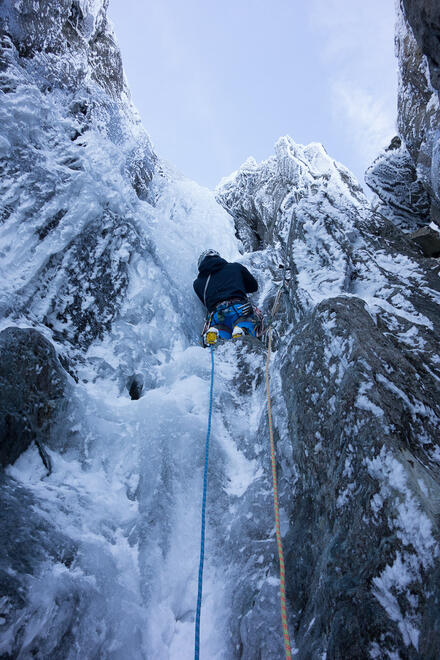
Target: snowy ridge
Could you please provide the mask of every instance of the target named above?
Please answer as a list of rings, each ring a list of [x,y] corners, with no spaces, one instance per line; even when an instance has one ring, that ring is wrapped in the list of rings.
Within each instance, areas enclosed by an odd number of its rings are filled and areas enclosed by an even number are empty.
[[[315,143],[306,146],[298,145],[288,136],[279,139],[275,147],[275,155],[258,165],[252,157],[235,173],[222,181],[216,191],[218,201],[234,215],[240,237],[248,248],[256,248],[281,239],[280,248],[286,242],[290,224],[289,210],[306,194],[314,194],[324,181],[333,180],[336,189],[341,182],[350,181],[353,196],[366,202],[361,189],[350,172],[327,155],[322,145]],[[242,224],[241,219],[247,220]]]

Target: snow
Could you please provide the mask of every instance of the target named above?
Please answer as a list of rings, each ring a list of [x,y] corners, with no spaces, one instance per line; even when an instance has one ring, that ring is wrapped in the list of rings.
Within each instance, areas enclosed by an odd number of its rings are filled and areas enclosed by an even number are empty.
[[[137,502],[128,498],[140,477],[148,499],[162,486],[159,480],[164,452],[179,475],[176,479],[179,492],[175,494],[173,507],[166,513],[173,530],[170,549],[164,562],[160,561],[158,548],[152,551],[154,560],[164,564],[150,586],[152,605],[151,611],[142,614],[143,622],[138,621],[138,626],[149,632],[143,642],[144,650],[154,648],[159,657],[190,658],[193,653],[194,614],[199,543],[200,500],[196,495],[201,493],[201,470],[208,401],[207,381],[196,375],[200,369],[204,376],[209,370],[209,353],[200,348],[191,347],[190,352],[193,375],[178,374],[178,365],[165,362],[165,383],[136,402],[115,397],[114,392],[90,385],[79,385],[77,396],[85,406],[75,428],[88,431],[87,469],[68,452],[69,458],[62,458],[57,452],[50,452],[54,470],[48,478],[36,448],[32,446],[8,471],[9,475],[28,486],[40,499],[42,512],[87,547],[89,564],[91,553],[99,552],[112,558],[114,580],[131,594],[129,598],[140,606],[139,584],[143,583],[138,566],[139,558],[136,546],[130,546],[124,529],[136,523],[139,513]],[[205,570],[205,586],[202,649],[209,648],[209,658],[226,657],[221,653],[223,633],[220,625],[221,585],[208,563]],[[228,471],[233,494],[239,495],[256,470],[247,475],[246,461],[227,438],[219,446],[227,450]],[[51,590],[63,577],[55,572],[53,585],[44,597],[44,602],[49,602]],[[182,354],[181,363],[190,365],[188,356]],[[76,579],[83,580],[85,575],[78,569]],[[195,356],[199,362],[198,370],[194,362]],[[33,630],[28,630],[30,644]],[[214,432],[213,442],[219,441]],[[69,580],[76,576],[69,572]],[[151,568],[157,573],[156,563]],[[141,507],[148,503],[141,500]]]
[[[356,488],[356,484],[351,482],[338,496],[336,502],[336,507],[341,508],[347,504],[352,497],[353,492]]]
[[[384,416],[384,411],[380,407],[375,404],[363,393],[359,393],[356,399],[355,405],[360,409],[370,412],[376,417],[381,418]]]
[[[373,592],[377,599],[393,621],[397,622],[399,630],[402,635],[404,642],[408,647],[411,643],[417,651],[420,632],[417,628],[411,621],[410,617],[403,616],[396,596],[392,594],[392,590],[398,585],[398,591],[402,591],[410,584],[412,576],[408,572],[407,567],[398,553],[395,561],[392,566],[387,566],[382,573],[380,577],[373,580],[374,585]]]
[[[402,551],[396,553],[393,564],[387,564],[379,576],[373,579],[373,593],[384,608],[392,620],[397,622],[404,641],[407,646],[411,644],[417,649],[419,636],[417,607],[406,588],[413,582],[423,582],[423,569],[428,569],[439,555],[440,549],[432,533],[432,523],[421,509],[407,483],[408,479],[402,463],[383,447],[380,454],[367,462],[368,469],[371,475],[379,480],[380,492],[374,495],[371,505],[375,514],[381,510],[386,499],[393,498],[397,516],[388,520],[389,528],[395,530],[402,543]],[[405,594],[407,603],[406,614],[403,613],[398,601],[399,594]]]

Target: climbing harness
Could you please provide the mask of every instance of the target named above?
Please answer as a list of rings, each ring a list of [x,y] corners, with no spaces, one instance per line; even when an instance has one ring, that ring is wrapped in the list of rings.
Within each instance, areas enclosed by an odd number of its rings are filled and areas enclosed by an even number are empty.
[[[200,648],[200,621],[202,597],[203,575],[205,537],[205,516],[206,506],[207,484],[207,476],[209,449],[209,443],[211,428],[212,409],[213,399],[214,367],[214,356],[213,345],[210,346],[211,354],[211,373],[210,398],[208,420],[208,426],[206,439],[204,468],[203,487],[201,527],[201,536],[200,557],[198,577],[198,592],[196,613],[195,626],[195,660],[199,660]]]
[[[280,573],[280,593],[281,615],[283,634],[285,653],[286,660],[291,660],[292,654],[287,619],[285,585],[285,568],[280,527],[280,521],[276,467],[275,447],[273,431],[270,390],[269,383],[269,368],[271,353],[271,336],[272,324],[268,325],[268,341],[265,374],[268,411],[268,420],[270,440],[273,489],[273,495],[275,518],[276,537],[279,561]],[[284,281],[278,292],[271,313],[272,320],[278,308],[282,291],[285,285]]]
[[[230,339],[235,327],[242,327],[244,335],[252,335],[259,339],[263,338],[265,330],[264,325],[264,318],[262,312],[256,307],[252,305],[250,301],[239,298],[225,301],[218,304],[213,311],[207,313],[204,326],[201,335],[201,341],[203,346],[208,346],[215,343],[219,340]],[[229,320],[231,314],[235,316],[232,327]],[[212,334],[217,328],[216,337]]]

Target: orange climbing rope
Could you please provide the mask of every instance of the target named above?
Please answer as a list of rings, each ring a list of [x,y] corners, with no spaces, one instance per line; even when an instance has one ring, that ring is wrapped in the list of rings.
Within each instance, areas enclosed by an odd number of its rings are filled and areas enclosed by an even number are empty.
[[[292,656],[291,646],[287,621],[285,586],[285,569],[280,526],[280,522],[277,479],[276,468],[275,447],[273,431],[271,404],[269,381],[269,367],[271,352],[271,323],[268,329],[268,343],[265,373],[268,408],[268,419],[270,440],[272,469],[273,487],[273,494],[275,517],[276,536],[279,560],[280,572],[280,590],[281,616],[286,660],[291,660]],[[278,292],[271,314],[272,319],[278,308],[282,289],[282,286]]]

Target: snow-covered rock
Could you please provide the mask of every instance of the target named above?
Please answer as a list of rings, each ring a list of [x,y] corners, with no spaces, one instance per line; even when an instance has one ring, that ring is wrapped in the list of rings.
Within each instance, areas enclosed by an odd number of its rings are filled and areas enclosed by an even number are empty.
[[[281,453],[279,464],[282,500],[290,524],[285,537],[288,596],[292,611],[298,657],[425,657],[437,649],[435,604],[440,597],[438,590],[439,528],[433,503],[440,496],[440,422],[438,336],[440,329],[440,283],[437,268],[432,268],[399,229],[371,208],[352,176],[314,145],[303,147],[284,137],[281,143],[283,158],[273,157],[259,165],[248,162],[218,188],[217,197],[236,219],[238,231],[246,221],[251,232],[258,226],[265,250],[253,258],[272,267],[273,279],[280,261],[292,274],[277,322],[278,340],[273,369],[278,375],[275,395]],[[282,191],[274,200],[273,190]]]
[[[53,428],[60,419],[66,396],[66,373],[57,359],[55,351],[51,343],[36,330],[10,327],[0,332],[0,390],[2,394],[0,404],[0,436],[2,440],[0,448],[0,465],[5,466],[13,463],[32,442],[49,442],[53,434]],[[46,456],[41,457],[46,463]]]
[[[430,215],[431,200],[426,188],[418,177],[415,166],[407,149],[397,135],[392,141],[388,148],[383,151],[365,173],[365,180],[368,185],[376,194],[380,201],[376,206],[377,210],[385,216],[405,232],[412,231],[429,223]]]
[[[431,0],[400,0],[397,5],[396,50],[399,68],[398,117],[397,126],[399,135],[366,172],[366,182],[378,196],[381,201],[377,209],[405,231],[414,231],[418,225],[427,225],[431,222],[440,224],[440,60],[439,54],[440,16],[438,3]],[[396,143],[400,138],[401,144]]]

